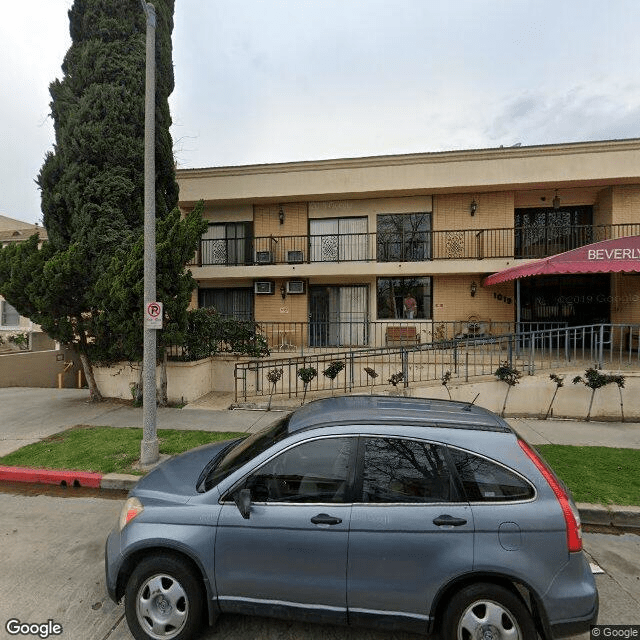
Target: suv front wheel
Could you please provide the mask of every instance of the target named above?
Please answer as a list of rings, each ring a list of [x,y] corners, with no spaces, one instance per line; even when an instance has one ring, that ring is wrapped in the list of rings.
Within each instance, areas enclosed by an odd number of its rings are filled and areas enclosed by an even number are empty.
[[[160,554],[146,557],[136,566],[127,583],[125,595],[125,609],[128,625],[136,640],[184,640],[194,638],[200,627],[202,619],[202,593],[199,583],[188,565],[177,557],[167,554]]]
[[[526,606],[519,597],[507,589],[498,585],[487,583],[480,583],[465,587],[452,597],[445,611],[443,622],[443,637],[447,640],[484,640],[488,638],[495,640],[536,640],[537,634],[532,618]]]

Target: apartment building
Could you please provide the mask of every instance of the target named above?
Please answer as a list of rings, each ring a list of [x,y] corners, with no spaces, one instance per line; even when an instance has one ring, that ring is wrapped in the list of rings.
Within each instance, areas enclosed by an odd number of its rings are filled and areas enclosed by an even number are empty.
[[[46,231],[43,227],[0,215],[0,247],[4,247],[11,243],[23,242],[37,232],[42,240],[47,239]],[[28,318],[22,317],[10,303],[0,296],[0,338],[4,339],[16,333],[31,333],[40,330],[39,326],[33,324]]]
[[[512,267],[611,238],[640,236],[640,139],[489,149],[245,166],[178,170],[181,209],[186,212],[202,199],[209,224],[191,268],[198,285],[192,305],[213,308],[225,316],[257,320],[268,333],[273,347],[379,346],[401,342],[421,342],[479,331],[491,333],[517,322],[584,324],[596,322],[640,322],[640,276],[633,270],[611,274],[604,260],[601,273],[575,273],[516,278],[484,287],[485,277]]]

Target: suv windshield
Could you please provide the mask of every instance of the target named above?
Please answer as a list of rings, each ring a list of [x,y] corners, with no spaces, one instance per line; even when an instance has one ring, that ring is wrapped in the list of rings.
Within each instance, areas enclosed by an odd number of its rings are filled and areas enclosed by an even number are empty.
[[[222,480],[248,462],[288,435],[289,415],[262,430],[239,442],[228,451],[224,451],[225,455],[221,459],[218,464],[214,464],[198,487],[198,491],[208,491]]]

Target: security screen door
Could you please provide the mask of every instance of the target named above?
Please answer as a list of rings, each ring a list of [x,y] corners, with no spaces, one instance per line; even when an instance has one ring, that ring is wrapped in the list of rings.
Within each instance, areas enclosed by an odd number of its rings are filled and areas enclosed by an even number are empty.
[[[333,286],[318,285],[310,287],[310,308],[309,339],[311,347],[332,346],[359,346],[366,345],[368,340],[368,289],[367,285],[345,286]]]

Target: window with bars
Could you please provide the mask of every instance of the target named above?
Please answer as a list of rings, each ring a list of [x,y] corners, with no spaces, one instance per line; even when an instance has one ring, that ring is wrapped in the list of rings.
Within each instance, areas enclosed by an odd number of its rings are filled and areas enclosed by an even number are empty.
[[[203,235],[201,241],[201,260],[203,265],[237,265],[250,264],[252,260],[251,244],[252,240],[252,222],[228,222],[226,223],[210,223],[208,229]]]
[[[310,235],[310,254],[312,262],[351,261],[363,261],[368,259],[368,244],[367,217],[351,217],[348,218],[314,219],[309,221]]]
[[[580,247],[593,242],[593,206],[569,206],[558,209],[546,208],[516,209],[514,217],[515,237],[515,258],[536,258],[549,256]]]

